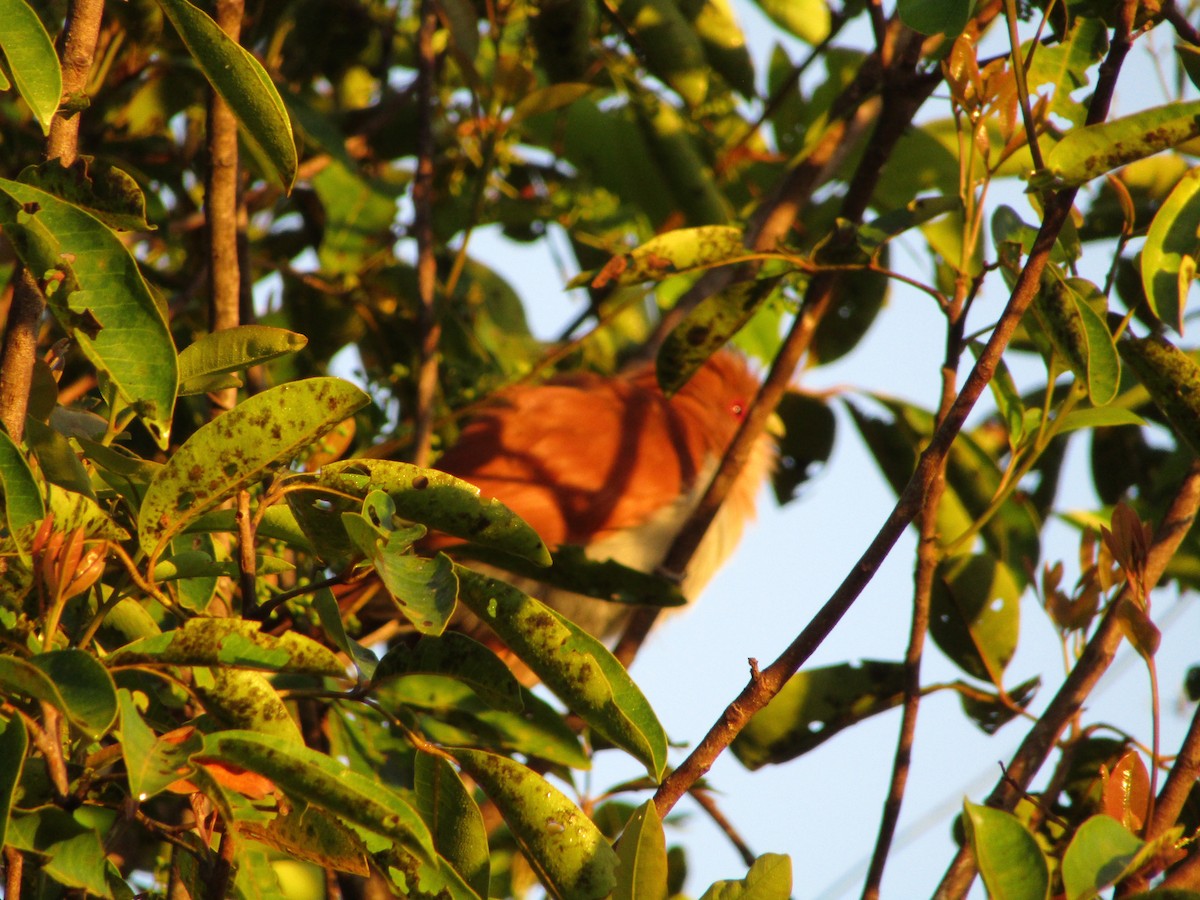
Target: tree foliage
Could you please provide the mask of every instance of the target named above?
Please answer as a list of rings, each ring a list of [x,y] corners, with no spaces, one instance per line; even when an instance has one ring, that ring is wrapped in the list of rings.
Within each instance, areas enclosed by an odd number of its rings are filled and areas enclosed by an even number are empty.
[[[1198,251],[1200,102],[1182,99],[1200,68],[1200,34],[1181,6],[1128,0],[848,3],[755,0],[786,39],[758,72],[730,0],[220,0],[212,7],[183,0],[0,0],[0,267],[7,287],[0,418],[0,832],[8,896],[281,896],[374,890],[401,896],[515,896],[539,882],[552,897],[665,896],[680,891],[685,852],[666,845],[665,817],[727,748],[748,768],[787,763],[870,716],[902,707],[901,758],[926,691],[956,690],[966,717],[985,731],[1026,730],[993,793],[966,802],[940,896],[963,897],[977,874],[995,897],[1199,896],[1200,718],[1177,749],[1148,736],[1103,737],[1080,710],[1122,642],[1130,642],[1153,673],[1160,636],[1150,605],[1155,585],[1199,586],[1200,546],[1188,529],[1200,500],[1200,366],[1183,336]],[[429,528],[461,537],[534,573],[552,561],[539,535],[507,509],[428,466],[475,404],[502,386],[577,367],[611,371],[633,354],[652,352],[669,391],[730,340],[770,371],[727,466],[778,411],[785,429],[775,495],[784,504],[831,450],[835,421],[850,422],[899,497],[859,564],[779,658],[763,668],[675,769],[657,715],[625,668],[638,632],[610,648],[529,596],[418,543]],[[871,329],[889,292],[902,289],[937,307],[946,323],[941,400],[928,409],[888,396],[817,397],[786,389],[793,372],[845,358]],[[904,659],[804,666],[910,526],[919,532],[911,639]],[[555,342],[534,338],[522,294],[472,253],[482,234],[552,245],[586,309]],[[1077,515],[1082,575],[1073,586],[1043,546],[1069,442],[1086,442],[1099,509]],[[1005,674],[1022,634],[1017,602],[1032,591],[1059,633],[1071,670],[1052,697]],[[340,607],[334,592],[371,571],[405,601],[394,613],[412,635],[384,651],[366,639],[366,611]],[[1132,47],[1177,43],[1163,67],[1172,102],[1112,111]],[[552,576],[669,606],[671,586],[627,572],[592,571],[565,553]],[[788,858],[768,853],[703,897],[789,897]],[[578,779],[597,753],[628,754],[646,775],[589,798]],[[898,762],[865,893],[877,895],[906,782]],[[926,636],[963,674],[953,685],[924,686],[919,668]],[[511,656],[446,627],[460,605],[491,626]],[[698,518],[674,546],[667,568],[683,571],[704,527]],[[509,671],[512,655],[548,689],[532,693]],[[896,261],[898,239],[923,257],[915,275]],[[985,417],[963,427],[985,392]],[[1017,387],[1017,364],[1039,383]]]

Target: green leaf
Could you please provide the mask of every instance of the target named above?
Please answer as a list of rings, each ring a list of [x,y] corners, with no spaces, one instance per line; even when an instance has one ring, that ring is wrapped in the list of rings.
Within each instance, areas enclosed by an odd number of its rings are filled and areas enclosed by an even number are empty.
[[[933,196],[915,198],[902,207],[889,211],[855,229],[856,241],[859,248],[868,254],[872,255],[891,240],[909,230],[922,225],[942,215],[952,212],[962,212],[962,202],[958,196]]]
[[[239,832],[278,850],[297,860],[309,862],[316,866],[366,877],[370,871],[364,842],[352,829],[322,809],[304,804],[285,812],[281,812],[265,823],[246,819],[238,822]],[[245,895],[252,898],[293,895],[276,884],[273,890],[260,890]]]
[[[1070,129],[1046,157],[1046,172],[1037,174],[1030,182],[1031,187],[1064,187],[1079,186],[1116,168],[1157,153],[1200,135],[1200,101],[1173,103],[1145,110],[1100,124]]]
[[[1146,426],[1146,420],[1132,411],[1120,407],[1109,406],[1102,408],[1089,408],[1073,410],[1064,417],[1057,430],[1060,435],[1074,430],[1125,425]]]
[[[735,739],[731,748],[738,760],[751,771],[766,765],[783,763],[810,751],[842,730],[872,716],[896,707],[902,701],[905,682],[904,665],[897,662],[867,660],[859,664],[845,663],[801,671],[792,676],[780,692],[762,709],[755,714]]]
[[[315,484],[358,497],[364,497],[372,490],[385,491],[391,499],[399,516],[453,536],[519,556],[543,566],[550,565],[550,553],[536,532],[518,516],[495,499],[481,500],[478,488],[462,480],[441,472],[391,460],[356,459],[326,465],[316,477]],[[297,507],[303,508],[308,500],[315,498],[325,499],[323,495],[296,491],[302,496],[292,503],[302,521],[304,517]],[[337,512],[337,504],[332,502],[332,511]]]
[[[158,472],[146,492],[139,514],[139,538],[142,548],[154,558],[174,535],[229,496],[265,476],[272,468],[285,464],[306,447],[370,401],[366,394],[349,382],[325,376],[284,384],[249,398],[196,431]]]
[[[638,759],[657,782],[666,767],[666,736],[655,714],[636,684],[603,644],[548,607],[507,584],[456,565],[460,586],[460,601],[479,618],[521,659],[555,695],[596,731]]]
[[[565,83],[552,85],[531,92],[520,99],[514,107],[510,120],[510,127],[519,123],[528,118],[568,106],[596,90],[592,85],[581,83]]]
[[[28,417],[26,423],[26,443],[35,454],[44,479],[64,489],[82,494],[95,501],[96,496],[92,488],[90,478],[67,438],[58,432],[34,418]]]
[[[462,767],[496,805],[527,858],[551,896],[571,900],[598,900],[609,895],[614,889],[617,858],[604,836],[578,807],[537,773],[507,758],[478,750],[454,749],[452,753]]]
[[[669,397],[680,389],[703,364],[747,324],[772,295],[779,283],[780,278],[766,278],[740,282],[707,298],[689,312],[666,337],[656,359],[656,373],[663,392]]]
[[[179,352],[180,395],[201,392],[195,389],[200,382],[219,374],[234,372],[302,349],[307,343],[307,337],[285,329],[259,325],[244,325],[206,335]]]
[[[1019,603],[1021,588],[1006,565],[988,553],[948,558],[940,565],[934,583],[930,614],[930,634],[941,650],[957,665],[972,676],[1001,685],[1001,677],[1015,650],[1019,634]]]
[[[94,808],[77,809],[73,814],[56,807],[47,806],[16,816],[11,820],[8,835],[9,845],[20,851],[36,855],[38,859],[38,873],[66,887],[86,891],[88,895],[106,898],[114,897],[106,880],[106,854],[99,829],[86,820]],[[104,830],[107,834],[116,818],[106,811],[111,818]]]
[[[1152,220],[1141,252],[1140,265],[1143,289],[1151,310],[1169,327],[1181,335],[1186,301],[1195,273],[1195,263],[1200,251],[1200,167],[1189,170],[1177,183]]]
[[[813,476],[812,467],[825,464],[832,455],[837,423],[833,411],[828,404],[818,397],[787,390],[775,411],[783,423],[784,433],[778,440],[778,464],[772,476],[772,484],[777,502],[782,505],[796,499],[799,487]]]
[[[291,630],[277,636],[260,632],[260,622],[227,618],[192,618],[174,630],[137,641],[115,651],[106,660],[110,666],[147,665],[171,665],[216,666],[340,676],[345,674],[344,667],[335,654],[311,639]]]
[[[422,712],[420,727],[430,739],[444,745],[469,745],[486,747],[507,753],[518,753],[558,765],[584,770],[591,768],[591,760],[581,747],[579,737],[565,722],[562,712],[526,689],[521,690],[522,711],[515,713],[496,710],[483,700],[465,683],[438,675],[410,674],[375,687],[373,693],[386,710],[397,710],[403,707],[406,715],[415,710]]]
[[[703,103],[708,93],[708,68],[701,41],[674,0],[618,0],[617,17],[653,74],[661,78],[677,92],[691,108]]]
[[[1045,900],[1049,896],[1050,880],[1046,860],[1036,840],[1023,823],[1010,813],[964,801],[963,821],[966,829],[966,833],[990,898],[994,900]]]
[[[54,46],[37,15],[24,0],[0,0],[0,21],[4,21],[4,28],[0,32],[0,47],[18,91],[29,106],[45,135],[49,135],[50,123],[58,107],[62,91],[61,70]]]
[[[551,587],[615,603],[671,608],[684,606],[687,602],[678,585],[665,577],[631,568],[610,559],[596,560],[586,556],[586,548],[576,545],[566,544],[558,547],[552,555],[553,563],[549,568],[540,568],[524,560],[510,555],[475,547],[456,550],[455,558],[483,563]]]
[[[970,18],[972,9],[971,0],[898,0],[896,8],[901,20],[909,27],[923,34],[930,35],[944,34],[949,41],[960,35]]]
[[[300,744],[302,740],[299,729],[275,687],[261,672],[223,666],[211,670],[193,669],[197,691],[207,712],[218,722],[228,728],[243,729],[285,742]]]
[[[27,731],[21,716],[14,713],[9,719],[0,719],[0,758],[9,761],[6,765],[0,768],[0,847],[7,845],[6,833],[11,813],[15,789],[20,781],[23,769],[28,740]]]
[[[456,632],[447,632],[437,637],[423,636],[413,644],[398,643],[389,649],[376,668],[372,683],[376,686],[388,679],[416,674],[444,675],[456,679],[472,689],[476,695],[495,709],[516,712],[523,708],[521,685],[505,664],[486,647],[464,634]]]
[[[624,830],[617,846],[618,864],[613,900],[666,900],[668,893],[667,881],[668,863],[665,839],[662,823],[653,800],[649,800],[634,812]]]
[[[490,861],[486,826],[480,809],[449,762],[440,757],[425,753],[417,753],[414,762],[414,785],[418,810],[431,832],[435,849],[480,897],[487,898],[490,876]]]
[[[630,285],[650,281],[659,281],[676,274],[709,268],[747,259],[751,254],[743,244],[743,232],[740,227],[717,225],[704,225],[696,227],[675,229],[655,236],[631,251],[614,257],[595,276],[585,272],[569,283],[568,287],[584,286],[590,282],[592,287],[599,288],[611,285]]]
[[[4,512],[8,533],[15,537],[22,557],[28,560],[30,546],[36,526],[46,515],[38,485],[21,449],[15,444],[4,430],[0,430],[0,493],[3,499]]]
[[[343,513],[342,518],[348,534],[365,554],[404,617],[422,634],[439,635],[445,630],[455,610],[458,585],[450,558],[441,552],[431,559],[412,554],[412,543],[424,535],[425,528],[406,523],[397,518],[394,504],[386,493],[374,489],[364,501],[362,513]]]
[[[1087,384],[1090,399],[1095,406],[1104,406],[1116,398],[1120,380],[1120,359],[1111,333],[1102,315],[1095,307],[1106,308],[1106,299],[1096,286],[1083,279],[1073,278],[1061,280],[1053,275],[1047,275],[1033,305],[1033,310],[1038,323],[1058,354],[1077,376]]]
[[[135,704],[134,696],[123,687],[119,692],[121,747],[131,796],[140,802],[156,795],[173,783],[186,776],[193,768],[187,757],[202,747],[202,738],[198,731],[182,742],[162,739],[155,734],[144,721]]]
[[[1099,891],[1120,880],[1143,846],[1143,842],[1115,819],[1106,815],[1095,815],[1086,820],[1079,827],[1067,848],[1062,860],[1061,873],[1067,900],[1088,900],[1098,895]]]
[[[226,731],[207,736],[203,753],[205,759],[216,759],[237,765],[268,778],[290,796],[319,807],[344,820],[397,842],[429,859],[435,854],[432,835],[418,813],[398,795],[381,783],[352,771],[341,763],[298,742],[291,742],[247,731]]]
[[[329,588],[322,588],[313,593],[312,605],[326,634],[333,644],[350,658],[358,671],[360,678],[373,679],[379,660],[373,651],[348,637],[336,599]]]
[[[1087,70],[1102,59],[1108,48],[1107,32],[1103,22],[1098,19],[1080,17],[1055,46],[1039,46],[1032,52],[1028,43],[1021,47],[1025,59],[1032,58],[1026,78],[1031,93],[1048,84],[1053,88],[1049,112],[1064,117],[1076,126],[1082,126],[1086,118],[1086,106],[1071,95],[1088,86]]]
[[[704,0],[692,19],[693,28],[700,39],[705,57],[711,68],[721,75],[732,88],[748,99],[756,96],[754,67],[743,32],[735,16],[730,0]]]
[[[69,330],[89,360],[111,380],[122,400],[135,408],[161,448],[165,449],[168,443],[177,384],[176,354],[163,311],[152,296],[132,256],[119,237],[89,213],[43,191],[18,182],[0,179],[0,195],[13,202],[0,202],[0,223],[27,267],[40,279],[51,278],[46,287],[48,304],[65,329]],[[56,289],[51,289],[60,275],[63,283]]]
[[[791,859],[786,855],[769,853],[759,856],[751,866],[745,879],[738,881],[717,881],[701,896],[700,900],[789,900],[792,889]]]
[[[1122,340],[1118,346],[1122,358],[1133,370],[1176,432],[1196,453],[1200,453],[1200,367],[1186,354],[1162,337],[1152,336],[1147,338]]]
[[[831,29],[831,17],[829,3],[825,0],[754,0],[755,4],[776,24],[807,43],[815,45],[826,39]]]
[[[0,655],[0,685],[14,692],[47,702],[65,714],[68,720],[93,741],[108,732],[115,720],[117,713],[117,696],[113,681],[104,667],[89,654],[81,650],[67,649],[47,652],[25,659],[9,655]]]
[[[213,88],[229,106],[238,120],[242,135],[259,164],[275,177],[286,191],[290,191],[296,177],[297,155],[289,118],[283,103],[268,74],[253,56],[225,34],[210,17],[185,0],[159,0],[159,4],[178,32],[186,47]]]
[[[80,156],[67,168],[57,158],[37,165],[26,167],[18,176],[18,181],[56,196],[66,202],[87,212],[111,229],[118,231],[152,231],[156,228],[146,220],[145,197],[137,181],[126,172],[94,157]]]

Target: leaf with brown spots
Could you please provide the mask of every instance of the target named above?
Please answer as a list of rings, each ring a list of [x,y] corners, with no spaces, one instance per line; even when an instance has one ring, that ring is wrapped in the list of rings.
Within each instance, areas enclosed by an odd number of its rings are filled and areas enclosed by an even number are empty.
[[[284,465],[311,444],[370,401],[367,395],[350,383],[335,377],[308,379],[279,386],[248,399],[195,432],[154,477],[147,490],[139,515],[140,546],[153,557],[158,555],[169,540],[194,520],[239,490],[257,482],[275,468]]]

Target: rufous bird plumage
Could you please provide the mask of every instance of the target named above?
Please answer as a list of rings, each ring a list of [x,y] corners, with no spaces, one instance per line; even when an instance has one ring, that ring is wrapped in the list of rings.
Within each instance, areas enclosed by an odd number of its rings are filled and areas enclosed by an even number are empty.
[[[582,545],[591,559],[611,559],[641,571],[655,571],[704,492],[759,386],[744,360],[728,350],[716,354],[670,399],[659,390],[652,365],[644,365],[623,376],[607,377],[589,373],[562,375],[540,385],[516,386],[502,391],[466,425],[457,441],[434,465],[479,487],[484,496],[497,498],[531,524],[552,550],[564,544]],[[681,592],[692,601],[739,542],[745,521],[754,514],[755,496],[774,463],[773,441],[766,435],[759,440],[683,576]],[[630,608],[521,580],[518,586],[543,600],[595,635],[611,638],[626,620]],[[433,547],[450,543],[434,539]]]

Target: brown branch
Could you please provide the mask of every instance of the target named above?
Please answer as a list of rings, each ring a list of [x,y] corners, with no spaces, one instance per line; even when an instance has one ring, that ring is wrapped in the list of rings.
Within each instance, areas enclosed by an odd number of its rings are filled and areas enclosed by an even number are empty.
[[[14,846],[4,846],[4,857],[6,866],[5,873],[5,897],[11,900],[20,900],[24,857]]]
[[[1057,740],[1113,659],[1121,638],[1118,610],[1121,603],[1129,601],[1124,593],[1110,606],[1071,672],[1050,704],[1028,733],[987,802],[996,808],[1011,809],[1028,786]],[[1190,525],[1200,498],[1200,470],[1193,468],[1164,521],[1147,565],[1147,586],[1156,581]],[[1132,24],[1136,3],[1128,0],[1122,10],[1122,22],[1115,31],[1109,52],[1100,68],[1096,91],[1089,109],[1087,124],[1097,124],[1107,118],[1119,72],[1131,46]],[[1054,244],[1042,241],[1052,224],[1055,237],[1069,211],[1076,191],[1072,189],[1053,196],[1046,207],[1046,215],[1029,260],[1019,279],[1014,295],[1026,279],[1041,251],[1046,254]],[[976,866],[969,847],[963,846],[951,863],[937,891],[937,898],[964,897],[976,875]],[[1043,256],[1035,274],[1039,277],[1046,261]],[[1150,568],[1155,562],[1160,566],[1156,571]],[[1036,291],[1036,280],[1030,287]]]
[[[422,0],[420,26],[417,38],[417,75],[416,90],[418,99],[417,168],[413,184],[414,221],[413,230],[417,245],[417,285],[420,307],[418,324],[420,357],[417,377],[412,460],[418,465],[427,465],[430,457],[438,376],[437,350],[440,339],[440,327],[435,309],[437,264],[433,221],[435,138],[433,130],[437,59],[433,41],[439,21],[432,0]]]
[[[210,324],[214,332],[236,327],[240,324],[242,280],[238,252],[238,209],[239,165],[236,115],[214,89],[209,96],[207,145],[208,155],[205,195],[205,215],[209,240]],[[215,21],[234,42],[238,41],[244,12],[244,0],[217,0]],[[230,409],[236,404],[237,388],[226,388],[213,396],[217,409]]]
[[[1011,811],[1029,785],[1061,734],[1113,661],[1122,639],[1121,605],[1132,601],[1134,589],[1127,584],[1116,600],[1110,604],[1095,632],[1085,646],[1077,662],[1055,696],[1021,743],[1006,769],[1006,774],[987,799],[987,805]],[[1156,534],[1148,556],[1145,572],[1145,590],[1149,591],[1157,582],[1189,530],[1200,507],[1200,462],[1196,462],[1188,473]],[[969,849],[964,847],[951,863],[937,894],[939,898],[964,896],[975,874],[975,865]]]
[[[938,513],[945,487],[946,459],[934,471],[927,497],[919,517],[920,533],[914,582],[914,599],[909,639],[904,662],[905,683],[901,722],[888,790],[862,896],[866,900],[877,900],[898,823],[910,767],[922,692],[920,673],[926,636],[928,631],[934,579],[943,554],[938,531]],[[947,334],[945,360],[942,367],[942,388],[937,419],[939,424],[947,415],[955,399],[957,373],[964,345],[965,311],[971,288],[971,278],[965,273],[959,273],[954,301],[947,309]]]
[[[994,330],[941,426],[936,430],[894,508],[853,569],[801,633],[775,662],[762,671],[760,679],[747,685],[684,762],[661,785],[655,799],[661,816],[671,809],[685,790],[705,773],[751,717],[778,692],[832,630],[872,578],[896,542],[923,505],[932,482],[966,418],[991,379],[1002,354],[1038,290],[1041,276],[1059,233],[1070,212],[1076,191],[1072,188],[1055,195],[1047,202],[1045,218],[1034,243],[1027,264],[1019,275],[1007,305]]]
[[[35,276],[22,268],[16,276],[15,288],[6,323],[3,351],[0,355],[0,419],[15,442],[22,440],[35,361],[39,326],[45,307],[44,295]],[[103,0],[75,0],[70,5],[62,36],[61,58],[63,97],[69,99],[84,92],[95,54],[103,9]],[[59,159],[63,166],[68,166],[78,157],[79,114],[66,118],[59,112],[53,117],[47,142],[47,159]]]

